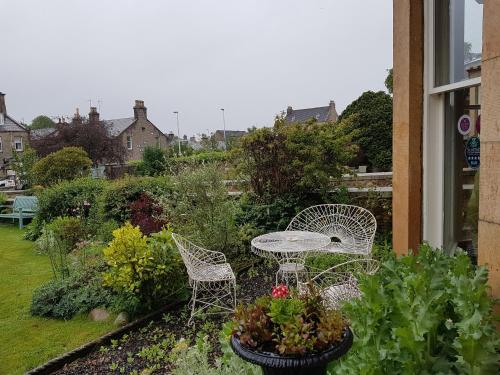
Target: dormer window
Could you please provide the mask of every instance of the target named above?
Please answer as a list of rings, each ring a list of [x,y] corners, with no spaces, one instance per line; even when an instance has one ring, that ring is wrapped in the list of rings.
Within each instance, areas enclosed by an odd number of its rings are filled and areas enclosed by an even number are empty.
[[[131,136],[127,136],[126,140],[127,142],[127,148],[128,150],[132,150],[133,149],[132,138]]]

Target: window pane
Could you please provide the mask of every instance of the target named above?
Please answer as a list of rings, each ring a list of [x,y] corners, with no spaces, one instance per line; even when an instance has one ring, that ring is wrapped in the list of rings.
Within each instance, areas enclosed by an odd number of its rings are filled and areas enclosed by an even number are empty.
[[[471,154],[471,145],[478,140],[480,128],[480,86],[450,92],[446,94],[445,131],[444,200],[444,247],[449,250],[459,247],[467,251],[475,263],[477,259],[478,202],[479,184],[479,174],[478,170],[480,158]],[[471,125],[459,128],[459,121],[467,115],[467,123]],[[464,129],[470,129],[465,135]]]
[[[435,0],[435,39],[434,43],[435,49],[435,86],[450,84],[477,77],[481,75],[482,33],[483,11],[482,0]]]

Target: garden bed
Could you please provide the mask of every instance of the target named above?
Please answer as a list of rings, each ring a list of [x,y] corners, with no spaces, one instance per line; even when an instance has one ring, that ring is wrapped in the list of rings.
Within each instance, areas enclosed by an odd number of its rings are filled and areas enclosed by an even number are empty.
[[[161,374],[170,372],[173,366],[171,352],[183,337],[190,345],[198,335],[208,335],[213,350],[209,354],[211,363],[221,355],[219,340],[219,332],[228,315],[209,315],[204,319],[196,319],[192,326],[188,326],[189,312],[186,304],[182,304],[174,310],[164,314],[159,320],[152,320],[148,325],[124,335],[119,340],[112,340],[111,345],[104,346],[88,355],[69,364],[55,373],[59,375],[68,374],[93,374],[114,373]],[[238,290],[238,302],[251,302],[257,297],[269,293],[273,285],[276,269],[264,261],[237,276]]]

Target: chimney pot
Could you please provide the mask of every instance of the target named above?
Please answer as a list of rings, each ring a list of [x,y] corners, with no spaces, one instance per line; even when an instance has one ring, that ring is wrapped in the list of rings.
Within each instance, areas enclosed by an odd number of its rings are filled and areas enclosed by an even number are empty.
[[[135,106],[133,107],[135,120],[136,119],[142,118],[147,119],[147,109],[144,104],[144,101],[142,100],[135,100]]]
[[[7,115],[5,100],[5,93],[1,92],[0,93],[0,113],[4,115],[3,116]]]
[[[286,113],[288,114],[286,115],[290,115],[293,111],[293,110],[292,106],[288,106],[287,109]]]

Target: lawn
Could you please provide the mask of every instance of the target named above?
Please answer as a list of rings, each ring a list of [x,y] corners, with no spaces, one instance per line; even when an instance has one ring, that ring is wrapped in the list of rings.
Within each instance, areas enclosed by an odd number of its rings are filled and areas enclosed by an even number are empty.
[[[52,273],[48,257],[36,253],[33,247],[33,243],[22,239],[23,232],[15,226],[1,223],[0,229],[0,374],[22,374],[27,370],[42,364],[52,358],[100,336],[113,328],[112,321],[104,323],[91,322],[86,316],[79,316],[67,321],[31,317],[29,310],[32,292],[38,286],[52,277]]]

